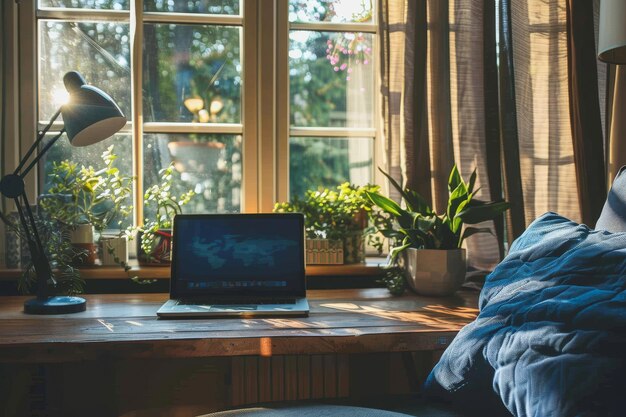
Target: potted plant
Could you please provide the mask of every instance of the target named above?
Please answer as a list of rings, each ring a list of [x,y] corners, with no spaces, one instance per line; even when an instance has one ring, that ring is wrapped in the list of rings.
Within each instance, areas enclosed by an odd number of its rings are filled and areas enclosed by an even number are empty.
[[[174,215],[182,213],[182,207],[188,203],[195,194],[192,189],[177,196],[172,192],[174,169],[175,165],[171,164],[159,171],[159,175],[162,179],[160,183],[154,184],[145,191],[144,198],[144,209],[149,212],[152,207],[155,213],[153,218],[144,220],[144,224],[140,227],[128,229],[137,233],[137,257],[140,265],[166,266],[170,264],[171,231]]]
[[[402,207],[394,201],[375,192],[366,192],[373,203],[396,220],[397,226],[380,231],[391,240],[394,246],[390,253],[392,264],[402,252],[399,264],[404,270],[411,288],[417,292],[426,295],[449,295],[458,289],[463,282],[466,270],[466,254],[462,244],[465,239],[477,233],[491,233],[490,228],[463,227],[467,224],[476,224],[496,218],[509,208],[509,204],[504,201],[487,202],[476,200],[474,188],[477,176],[476,169],[471,173],[468,183],[464,181],[455,165],[451,171],[448,182],[449,197],[446,212],[439,214],[435,213],[423,197],[413,190],[401,187],[391,176],[381,170],[401,195],[406,207]]]
[[[320,191],[309,190],[302,199],[296,197],[290,202],[276,203],[274,212],[302,212],[305,216],[305,226],[307,241],[307,253],[308,263],[356,263],[364,261],[364,236],[375,230],[368,227],[368,218],[373,215],[372,208],[373,204],[367,197],[366,192],[376,192],[379,187],[371,185],[359,186],[343,183],[336,190],[324,189]],[[319,253],[319,257],[312,256]]]
[[[118,168],[114,165],[117,158],[111,145],[101,156],[104,163],[104,168],[96,170],[92,167],[81,166],[69,160],[54,162],[48,178],[50,185],[48,193],[39,197],[39,202],[46,216],[59,222],[66,231],[69,241],[84,254],[79,263],[85,265],[93,265],[97,256],[97,248],[96,241],[100,240],[105,229],[116,221],[120,226],[123,221],[132,211],[132,206],[128,204],[132,191],[133,177],[122,175]],[[128,255],[120,253],[117,255],[124,258]]]

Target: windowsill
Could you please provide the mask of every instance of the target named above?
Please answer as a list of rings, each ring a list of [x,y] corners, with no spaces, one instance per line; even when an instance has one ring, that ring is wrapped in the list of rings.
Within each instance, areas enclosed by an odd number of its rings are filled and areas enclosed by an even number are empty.
[[[139,266],[134,262],[131,261],[132,269],[126,272],[121,267],[109,266],[98,266],[81,268],[81,277],[86,280],[123,280],[135,277],[142,279],[170,279],[170,270],[169,266]],[[375,277],[382,276],[383,272],[381,266],[385,265],[385,258],[375,257],[366,258],[366,263],[356,264],[334,265],[309,265],[305,268],[307,277],[329,277],[333,276],[348,277]],[[23,272],[19,269],[0,269],[0,281],[7,281],[16,280]]]

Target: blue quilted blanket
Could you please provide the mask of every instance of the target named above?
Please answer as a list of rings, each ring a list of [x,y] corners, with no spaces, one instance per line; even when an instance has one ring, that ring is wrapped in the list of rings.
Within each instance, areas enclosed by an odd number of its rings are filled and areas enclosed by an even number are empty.
[[[626,416],[626,234],[591,230],[552,213],[547,213],[533,222],[522,236],[512,244],[509,255],[487,278],[480,299],[480,315],[459,333],[429,377],[425,387],[427,393],[460,404],[465,411],[492,415],[508,413],[518,416]]]

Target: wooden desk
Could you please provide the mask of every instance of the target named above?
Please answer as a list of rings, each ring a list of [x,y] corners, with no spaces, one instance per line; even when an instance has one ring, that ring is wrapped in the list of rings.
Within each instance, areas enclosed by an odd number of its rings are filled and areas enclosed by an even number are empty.
[[[154,415],[154,407],[167,408],[169,415],[189,415],[240,404],[278,400],[368,396],[372,389],[379,393],[412,390],[423,377],[460,328],[475,318],[478,292],[460,292],[449,298],[429,298],[410,295],[392,298],[385,289],[327,290],[309,291],[311,314],[306,318],[159,320],[154,313],[167,298],[167,294],[87,295],[88,310],[83,313],[61,316],[28,316],[21,313],[24,297],[0,297],[0,377],[8,386],[0,387],[16,410],[23,410],[28,400],[14,400],[31,395],[34,385],[40,384],[49,408],[62,409],[62,415],[83,415],[87,407],[92,415],[136,415]],[[405,372],[408,366],[415,370],[415,380]],[[59,386],[66,393],[59,396]],[[208,396],[206,386],[212,387]]]

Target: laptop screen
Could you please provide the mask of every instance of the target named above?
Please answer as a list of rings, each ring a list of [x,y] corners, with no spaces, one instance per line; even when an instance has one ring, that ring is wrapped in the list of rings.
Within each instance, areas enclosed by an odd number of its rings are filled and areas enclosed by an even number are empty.
[[[185,296],[222,294],[233,295],[282,295],[305,296],[304,230],[303,215],[296,213],[285,214],[226,214],[204,215],[179,215],[175,217],[173,233],[171,298]]]

